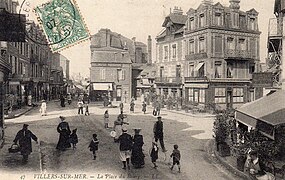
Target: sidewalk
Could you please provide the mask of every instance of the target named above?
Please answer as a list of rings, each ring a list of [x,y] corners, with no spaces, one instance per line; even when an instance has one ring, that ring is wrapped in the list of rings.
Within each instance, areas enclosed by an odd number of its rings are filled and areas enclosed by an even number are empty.
[[[10,113],[9,114],[4,116],[4,119],[11,119],[16,118],[30,111],[36,107],[28,106],[22,106],[22,108],[20,109],[14,110]]]

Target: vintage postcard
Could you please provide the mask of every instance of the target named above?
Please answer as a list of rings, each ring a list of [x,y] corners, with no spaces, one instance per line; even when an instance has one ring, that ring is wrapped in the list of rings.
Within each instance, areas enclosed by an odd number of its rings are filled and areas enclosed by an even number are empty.
[[[153,180],[235,180],[248,179],[280,180],[285,178],[284,138],[285,126],[285,75],[283,58],[284,50],[284,26],[285,0],[103,0],[0,0],[0,179],[19,180],[130,180],[134,179]]]

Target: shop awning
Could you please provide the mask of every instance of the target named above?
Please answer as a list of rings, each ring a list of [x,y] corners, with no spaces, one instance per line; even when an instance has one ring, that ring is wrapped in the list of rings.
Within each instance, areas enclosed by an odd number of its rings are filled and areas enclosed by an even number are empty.
[[[109,91],[107,90],[112,91],[113,91],[112,83],[92,83],[93,85],[93,90],[98,90]]]
[[[198,65],[194,68],[194,72],[195,70],[196,72],[200,70],[199,69],[204,65],[204,62],[202,62],[198,63]]]
[[[262,121],[270,125],[274,126],[282,124],[285,124],[285,90],[280,90],[267,96],[261,98],[257,100],[246,104],[237,109],[236,114],[236,116],[237,120],[247,125],[251,125],[251,126],[255,127],[257,121]]]

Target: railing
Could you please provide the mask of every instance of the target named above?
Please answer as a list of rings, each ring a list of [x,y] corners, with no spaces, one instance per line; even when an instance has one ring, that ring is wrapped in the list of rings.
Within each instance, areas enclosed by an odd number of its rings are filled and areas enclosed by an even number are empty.
[[[194,54],[186,55],[185,58],[187,60],[204,59],[208,57],[207,54],[208,53],[198,53]]]
[[[234,50],[228,49],[227,51],[226,49],[225,56],[227,58],[244,58],[249,59],[253,57],[252,55],[249,51],[243,50]]]
[[[186,77],[184,78],[185,82],[192,81],[208,81],[208,79],[205,75],[204,77]]]
[[[155,80],[156,83],[178,83],[178,84],[182,83],[182,78],[180,77],[156,77]]]

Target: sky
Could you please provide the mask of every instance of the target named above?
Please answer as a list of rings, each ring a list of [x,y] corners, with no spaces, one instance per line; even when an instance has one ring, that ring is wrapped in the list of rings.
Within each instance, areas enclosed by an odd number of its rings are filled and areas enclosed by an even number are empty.
[[[181,7],[185,14],[190,8],[196,9],[203,0],[76,0],[80,11],[84,19],[88,29],[92,35],[97,33],[102,28],[107,28],[124,36],[129,38],[136,37],[136,40],[147,44],[147,39],[148,35],[151,35],[153,44],[152,49],[153,54],[152,56],[155,60],[155,38],[162,29],[162,24],[165,17],[170,13],[170,8],[172,9],[176,6]],[[274,0],[241,0],[240,7],[241,10],[246,11],[255,8],[259,13],[259,29],[262,33],[260,39],[260,51],[261,61],[265,63],[266,54],[268,27],[269,19],[274,17],[273,12]],[[70,74],[80,74],[89,78],[90,73],[89,69],[90,65],[90,41],[88,40],[77,45],[71,47],[60,52],[62,54],[70,60]],[[214,0],[214,2],[220,2],[222,5],[229,6],[229,0]],[[44,0],[29,0],[35,4],[39,4],[40,1],[45,2]],[[19,0],[20,4],[23,0]]]

